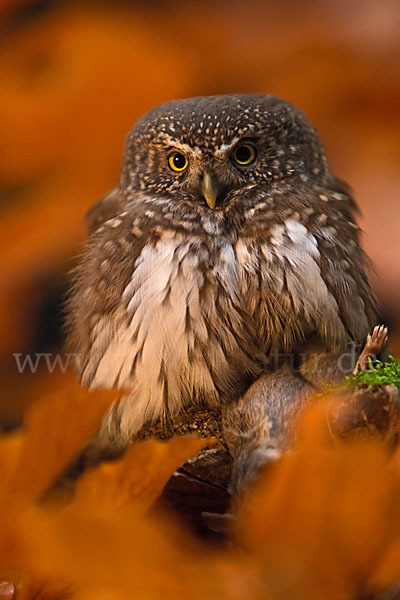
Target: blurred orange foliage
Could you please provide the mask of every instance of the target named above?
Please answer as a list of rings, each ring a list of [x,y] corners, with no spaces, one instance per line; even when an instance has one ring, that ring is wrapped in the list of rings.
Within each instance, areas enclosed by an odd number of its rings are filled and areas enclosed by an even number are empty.
[[[114,393],[85,393],[74,389],[45,398],[33,407],[22,433],[0,438],[1,491],[0,580],[11,582],[18,591],[18,598],[48,600],[59,597],[75,599],[106,598],[176,598],[247,600],[304,598],[308,600],[325,598],[334,600],[380,598],[379,593],[398,584],[400,577],[400,472],[398,451],[392,458],[385,447],[376,441],[333,442],[326,423],[326,405],[323,401],[311,407],[300,426],[301,434],[294,450],[266,469],[260,479],[247,494],[234,526],[234,545],[217,547],[196,539],[179,525],[176,516],[149,512],[174,470],[208,441],[185,437],[166,442],[139,442],[115,463],[97,467],[80,479],[73,495],[42,496],[48,491],[88,435],[100,421],[101,414],[114,397]],[[65,411],[67,397],[75,411]],[[63,426],[70,435],[60,435]],[[49,436],[49,426],[55,433]]]

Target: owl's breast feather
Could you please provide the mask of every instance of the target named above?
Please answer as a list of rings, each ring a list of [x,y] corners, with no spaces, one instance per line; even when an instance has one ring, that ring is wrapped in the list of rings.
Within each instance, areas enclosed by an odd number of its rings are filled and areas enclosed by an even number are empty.
[[[196,242],[186,236],[167,232],[156,243],[145,245],[136,261],[130,278],[124,288],[120,306],[111,314],[103,315],[94,332],[89,359],[82,375],[82,383],[88,387],[117,387],[130,390],[135,407],[129,418],[142,422],[159,416],[166,410],[175,412],[187,403],[200,398],[215,406],[219,404],[222,397],[231,398],[238,397],[253,378],[258,376],[269,344],[279,338],[285,348],[291,349],[296,340],[294,333],[304,326],[320,328],[322,332],[343,326],[338,316],[336,303],[326,287],[319,270],[317,249],[305,228],[296,222],[287,224],[274,232],[273,238],[257,245],[241,238],[234,243],[222,239],[213,247],[206,247],[203,240]]]

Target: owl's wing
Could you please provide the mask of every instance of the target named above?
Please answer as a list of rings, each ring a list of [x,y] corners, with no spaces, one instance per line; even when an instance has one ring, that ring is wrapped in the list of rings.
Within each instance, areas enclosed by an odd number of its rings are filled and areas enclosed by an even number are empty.
[[[320,267],[323,279],[330,293],[334,298],[337,304],[339,316],[350,338],[358,343],[364,342],[367,334],[377,322],[378,316],[377,303],[369,283],[366,272],[370,265],[368,259],[354,238],[346,239],[350,246],[344,247],[343,242],[337,241],[336,245],[327,243],[324,233],[316,232],[315,236],[318,242],[318,246],[321,250]]]
[[[367,275],[370,265],[368,258],[360,247],[359,238],[359,229],[353,218],[353,214],[357,208],[348,190],[341,188],[341,192],[326,192],[322,194],[324,206],[320,205],[314,214],[309,227],[317,244],[317,252],[316,261],[320,275],[320,282],[328,292],[331,306],[337,319],[334,331],[338,333],[338,346],[329,351],[329,341],[332,336],[329,332],[327,314],[324,313],[319,330],[319,337],[307,336],[300,350],[299,371],[303,378],[317,386],[328,381],[340,380],[346,375],[352,372],[359,348],[365,341],[368,334],[379,320],[376,300],[370,286]]]
[[[353,215],[360,215],[361,212],[353,196],[353,191],[350,185],[346,182],[338,177],[334,176],[332,180],[330,185],[330,189],[333,193],[337,193],[341,195],[345,199],[344,203],[347,210]]]
[[[93,205],[85,215],[85,220],[89,234],[93,233],[95,231],[104,223],[108,220],[118,215],[122,211],[123,197],[118,186],[109,192]]]
[[[366,273],[368,261],[359,244],[359,229],[352,216],[355,208],[352,198],[341,185],[340,192],[322,188],[290,190],[290,194],[282,193],[274,197],[275,211],[267,211],[264,223],[258,225],[256,236],[259,240],[260,274],[268,321],[260,326],[271,343],[279,339],[287,351],[295,346],[298,339],[304,339],[309,335],[317,334],[327,349],[342,348],[350,341],[363,342],[371,328],[376,322],[376,302],[370,287]],[[255,250],[247,252],[245,259],[249,262]]]
[[[358,343],[364,342],[367,334],[377,322],[378,316],[377,302],[370,285],[367,274],[371,267],[371,263],[360,245],[360,229],[354,220],[354,213],[359,213],[358,207],[351,195],[350,189],[342,180],[335,179],[333,189],[321,196],[329,201],[324,200],[324,210],[314,221],[312,225],[312,232],[317,241],[320,258],[319,263],[321,274],[327,288],[337,303],[338,314],[350,339]]]
[[[123,202],[116,187],[109,195],[104,198],[89,211],[91,233],[85,250],[78,265],[71,273],[72,285],[66,305],[67,317],[66,321],[67,343],[70,352],[75,355],[79,370],[84,370],[94,338],[100,340],[103,345],[107,345],[107,340],[112,334],[111,326],[104,327],[100,324],[107,323],[120,305],[123,292],[135,268],[135,263],[151,235],[151,229],[145,221],[141,229],[133,226],[138,216],[132,208],[128,213],[117,209]]]

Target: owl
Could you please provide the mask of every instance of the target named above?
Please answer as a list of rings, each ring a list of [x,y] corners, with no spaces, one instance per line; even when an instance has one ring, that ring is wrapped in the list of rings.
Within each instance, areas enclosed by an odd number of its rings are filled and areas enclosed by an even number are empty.
[[[127,138],[120,180],[117,186],[87,213],[90,235],[86,250],[74,273],[67,318],[70,350],[76,355],[80,379],[85,388],[120,388],[125,394],[105,418],[100,434],[114,446],[125,447],[144,424],[158,419],[171,420],[194,403],[222,411],[227,444],[238,465],[236,479],[243,481],[274,445],[270,442],[282,436],[300,402],[322,382],[345,375],[344,358],[363,340],[376,321],[376,305],[366,274],[367,260],[359,244],[359,228],[353,219],[357,209],[346,184],[332,174],[317,132],[298,108],[275,96],[237,94],[193,98],[169,102],[151,110],[137,122]],[[239,455],[245,438],[251,446],[247,456]]]

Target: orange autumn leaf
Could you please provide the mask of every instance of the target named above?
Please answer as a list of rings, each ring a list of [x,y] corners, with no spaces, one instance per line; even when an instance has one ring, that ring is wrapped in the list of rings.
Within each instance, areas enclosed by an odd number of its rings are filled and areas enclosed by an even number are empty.
[[[196,597],[195,587],[200,584],[193,581],[190,565],[194,557],[189,555],[184,569],[177,568],[176,579],[170,575],[175,563],[182,563],[184,551],[179,544],[193,544],[190,538],[177,544],[175,529],[161,521],[146,524],[133,517],[132,509],[147,508],[162,490],[169,477],[179,465],[205,445],[208,441],[192,438],[180,438],[168,443],[146,442],[138,444],[122,459],[113,465],[107,465],[88,474],[76,501],[67,508],[28,506],[43,493],[85,441],[94,433],[105,410],[116,396],[115,392],[97,392],[89,394],[77,388],[50,396],[34,406],[26,422],[26,432],[6,437],[0,446],[9,477],[3,488],[4,499],[0,535],[0,575],[4,575],[18,587],[18,597],[22,600],[57,598],[76,585],[87,594],[119,588],[118,597],[129,597],[130,591],[137,589],[139,596],[152,598],[154,585],[175,598],[187,588],[192,597]],[[110,570],[97,573],[99,558],[93,548],[98,548],[103,532],[108,542],[101,550],[103,557],[110,565]],[[139,579],[132,569],[132,547],[136,548],[138,568],[144,575]],[[121,521],[114,509],[125,504],[127,509],[126,517]],[[150,575],[156,563],[160,563],[159,584]],[[215,587],[215,595],[221,595],[222,583],[217,581],[204,587]],[[146,533],[147,552],[139,535],[144,527]],[[201,568],[198,564],[196,577],[200,582]],[[102,488],[107,501],[101,501]],[[78,546],[84,551],[82,557],[77,550]],[[197,598],[207,598],[206,594],[200,593]],[[116,560],[110,561],[110,550]],[[157,552],[157,539],[161,547]]]
[[[8,477],[2,481],[0,491],[3,504],[22,502],[28,504],[38,499],[63,471],[82,447],[95,433],[105,412],[118,395],[116,391],[104,391],[86,392],[76,385],[48,396],[34,404],[27,416],[23,435],[14,442],[15,448],[6,440],[0,440],[0,451],[5,453],[4,461],[10,463],[9,453],[13,453],[11,460],[14,468],[10,470]]]
[[[373,575],[373,580],[374,584],[378,589],[388,587],[395,581],[400,581],[400,538],[396,538],[385,551],[383,556],[379,560]],[[398,444],[390,460],[390,467],[400,478],[400,447]]]
[[[54,600],[70,597],[66,592],[70,586],[70,579],[65,579],[61,577],[49,577],[47,571],[37,568],[35,560],[36,555],[42,552],[46,539],[45,535],[49,520],[49,511],[37,506],[21,506],[12,506],[4,507],[1,512],[0,545],[0,579],[11,582],[16,590],[16,599],[21,600]]]
[[[239,517],[237,540],[242,548],[240,554],[224,549],[216,550],[197,542],[164,517],[145,516],[136,508],[146,509],[175,468],[207,441],[182,438],[169,443],[149,442],[136,444],[119,462],[98,468],[85,476],[74,500],[66,507],[49,510],[44,507],[4,513],[4,522],[0,538],[0,563],[11,569],[23,564],[24,574],[18,581],[27,594],[46,580],[49,590],[71,590],[71,598],[86,600],[97,598],[186,599],[258,600],[315,599],[354,600],[363,592],[367,593],[392,587],[398,575],[399,509],[399,479],[383,447],[375,442],[332,444],[326,421],[326,406],[320,402],[305,418],[295,450],[267,469],[260,481],[250,492]]]
[[[84,474],[78,482],[76,490],[76,501],[91,504],[94,506],[112,509],[117,509],[128,506],[143,511],[148,510],[160,495],[164,487],[176,469],[211,441],[192,437],[178,437],[168,442],[163,442],[152,440],[135,443],[122,458],[110,464],[105,463],[98,468]]]
[[[337,446],[327,444],[326,405],[320,404],[306,418],[301,437],[294,451],[284,456],[266,471],[246,500],[242,508],[236,533],[239,541],[262,567],[265,578],[273,597],[307,599],[327,598],[337,600],[356,597],[359,590],[374,585],[374,571],[389,549],[400,540],[400,478],[389,468],[389,458],[385,447],[373,441],[350,442]]]
[[[61,510],[47,512],[43,509],[26,512],[23,532],[28,543],[21,554],[24,558],[25,581],[33,588],[41,581],[45,581],[49,589],[70,590],[73,598],[85,598],[106,597],[126,599],[137,598],[143,600],[159,598],[174,600],[210,600],[214,598],[224,600],[267,600],[266,596],[256,594],[258,581],[254,579],[254,570],[249,569],[246,561],[242,564],[228,552],[219,552],[195,540],[165,517],[145,517],[134,511],[117,511],[75,503]]]
[[[373,588],[380,591],[390,588],[395,587],[396,583],[400,582],[400,539],[396,539],[385,551],[382,556],[378,559],[376,566],[371,576],[371,584]]]
[[[0,489],[5,486],[6,482],[10,480],[15,474],[21,451],[22,446],[24,442],[24,434],[21,432],[12,432],[14,433],[2,434],[0,436],[0,470],[1,476],[0,485]]]

